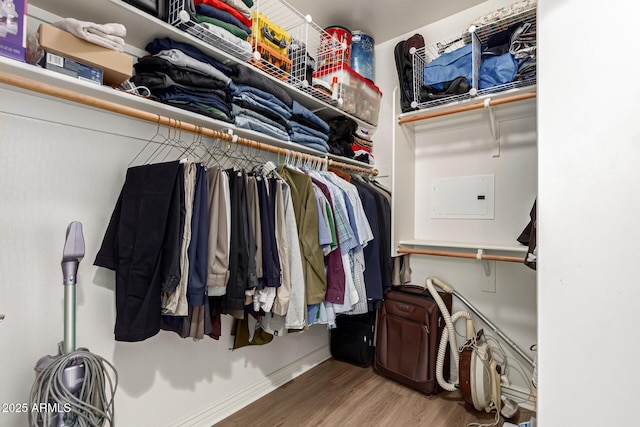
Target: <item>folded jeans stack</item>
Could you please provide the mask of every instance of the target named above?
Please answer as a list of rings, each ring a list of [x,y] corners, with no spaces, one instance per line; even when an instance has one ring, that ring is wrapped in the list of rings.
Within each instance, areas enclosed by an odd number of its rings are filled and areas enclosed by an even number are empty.
[[[232,113],[234,122],[237,126],[261,132],[278,139],[289,141],[289,136],[287,128],[287,123],[291,116],[291,108],[274,95],[261,89],[232,81],[230,85],[230,90],[233,107]]]

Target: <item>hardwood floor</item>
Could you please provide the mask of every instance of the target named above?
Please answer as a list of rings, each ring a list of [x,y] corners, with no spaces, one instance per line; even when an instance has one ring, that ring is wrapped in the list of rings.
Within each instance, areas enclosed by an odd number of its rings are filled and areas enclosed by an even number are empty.
[[[354,427],[359,426],[394,426],[463,427],[472,422],[492,424],[496,413],[487,414],[478,412],[467,406],[458,392],[444,393],[428,396],[376,374],[371,367],[363,368],[333,359],[329,359],[219,423],[215,427],[279,426],[283,427],[324,426]],[[532,413],[521,408],[518,414],[510,422],[528,421]]]

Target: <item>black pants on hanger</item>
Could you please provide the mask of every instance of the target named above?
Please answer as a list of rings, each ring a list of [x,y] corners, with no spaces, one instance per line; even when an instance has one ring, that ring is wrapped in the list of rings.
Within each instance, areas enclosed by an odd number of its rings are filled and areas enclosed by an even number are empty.
[[[175,290],[180,280],[180,255],[184,222],[184,180],[181,166],[178,161],[129,168],[120,196],[113,212],[100,249],[93,264],[116,271],[116,312],[115,339],[119,341],[140,341],[159,333],[161,320],[161,292]]]

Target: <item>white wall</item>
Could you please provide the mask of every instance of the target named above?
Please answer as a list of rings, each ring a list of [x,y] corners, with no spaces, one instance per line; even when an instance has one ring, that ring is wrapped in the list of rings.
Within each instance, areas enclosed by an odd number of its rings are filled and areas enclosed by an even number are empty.
[[[540,405],[539,418],[543,426],[615,426],[636,422],[638,372],[634,368],[638,360],[637,320],[640,268],[634,248],[640,235],[640,205],[636,196],[640,193],[640,129],[636,122],[640,105],[640,88],[635,84],[627,84],[629,73],[640,65],[640,57],[632,53],[636,38],[638,5],[625,2],[598,2],[541,0],[539,6],[539,190],[539,271]]]
[[[229,350],[230,317],[223,316],[223,336],[220,341],[207,338],[200,342],[179,338],[175,333],[162,331],[154,337],[139,343],[114,342],[113,333],[115,314],[114,273],[92,265],[123,182],[127,166],[156,130],[157,126],[10,90],[0,89],[0,272],[0,312],[7,316],[0,324],[0,404],[28,402],[36,360],[47,354],[55,354],[63,335],[63,290],[60,264],[67,225],[75,219],[83,224],[87,252],[79,267],[77,294],[77,344],[114,363],[120,375],[115,405],[117,424],[124,426],[157,426],[176,425],[186,418],[199,413],[201,424],[193,420],[183,425],[211,425],[220,414],[226,414],[247,403],[247,396],[254,398],[328,357],[328,335],[325,325],[314,326],[305,332],[276,338],[268,345]],[[1,411],[0,426],[26,426],[26,415]]]
[[[528,222],[528,216],[537,191],[537,156],[535,115],[524,118],[508,117],[500,123],[501,149],[499,157],[492,157],[492,141],[487,113],[477,113],[472,115],[450,116],[443,125],[441,119],[426,121],[416,128],[415,151],[415,188],[406,188],[414,193],[415,212],[414,221],[415,239],[495,242],[517,244],[516,239]],[[521,264],[491,262],[489,276],[485,272],[483,264],[476,261],[411,255],[412,278],[414,283],[423,283],[428,276],[436,276],[450,283],[533,359],[529,347],[537,342],[536,272]],[[398,38],[376,46],[376,83],[384,93],[378,128],[374,136],[374,152],[377,167],[384,170],[392,167],[392,132],[395,119],[393,112],[393,90],[398,84],[393,51],[396,44],[416,33],[423,35],[427,46],[459,34],[477,17],[513,2],[492,0],[430,25],[410,31]],[[429,183],[432,178],[475,175],[496,174],[496,220],[465,221],[455,220],[434,220],[430,218]],[[509,378],[517,390],[528,392],[531,368],[504,343],[503,347],[512,358]],[[466,308],[460,303],[454,302],[454,311]],[[523,375],[517,365],[519,361],[528,371]],[[477,327],[487,327],[477,319]],[[398,138],[404,138],[404,132],[400,132]],[[402,191],[396,184],[395,191]]]

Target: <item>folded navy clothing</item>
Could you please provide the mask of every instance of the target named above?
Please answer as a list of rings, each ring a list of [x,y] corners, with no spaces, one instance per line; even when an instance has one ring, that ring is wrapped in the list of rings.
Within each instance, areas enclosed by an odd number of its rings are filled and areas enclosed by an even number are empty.
[[[289,122],[280,115],[276,113],[272,110],[265,107],[263,107],[256,103],[251,103],[240,98],[236,98],[233,102],[233,104],[245,109],[251,110],[277,123],[287,130]]]
[[[328,142],[329,137],[325,134],[314,129],[305,126],[291,120],[288,125],[291,130],[297,133],[313,136],[317,138],[321,139],[326,142]]]
[[[243,84],[236,83],[232,81],[229,86],[232,95],[244,94],[248,94],[257,99],[258,97],[262,100],[267,101],[271,105],[277,106],[280,110],[284,111],[283,116],[288,119],[291,117],[292,109],[279,99],[273,94],[256,87]]]
[[[245,65],[238,64],[236,65],[231,65],[232,72],[229,75],[234,83],[254,87],[271,94],[277,98],[282,102],[290,109],[293,107],[293,100],[285,90],[277,84],[260,74],[256,71]]]
[[[219,70],[226,75],[229,76],[232,71],[230,67],[215,59],[207,55],[199,49],[186,43],[178,42],[169,38],[156,38],[146,45],[145,50],[151,54],[154,55],[164,50],[177,49],[183,52],[187,55],[202,62],[207,63]]]
[[[222,89],[229,92],[228,84],[212,77],[178,66],[160,57],[151,55],[147,55],[138,59],[138,63],[134,64],[134,68],[137,74],[160,72],[169,76],[172,80],[181,85],[192,87],[196,87],[218,89]]]
[[[290,129],[289,132],[289,137],[291,141],[317,150],[325,153],[329,151],[329,147],[327,143],[320,138],[306,134],[294,131]]]
[[[292,111],[293,114],[302,116],[316,125],[327,134],[329,133],[330,129],[329,125],[325,121],[321,119],[314,113],[294,100],[293,102]]]
[[[234,118],[240,116],[250,117],[261,121],[274,127],[279,129],[283,132],[288,134],[288,128],[277,122],[272,120],[265,116],[253,110],[244,108],[236,104],[232,104],[231,109],[231,117]]]
[[[267,123],[252,117],[243,115],[238,116],[234,117],[234,123],[239,127],[256,131],[273,137],[279,139],[287,141],[289,140],[289,136],[287,132],[280,129],[276,127],[272,126]]]
[[[262,108],[271,109],[272,113],[280,115],[287,122],[290,118],[290,112],[279,105],[268,100],[255,95],[250,93],[244,93],[234,94],[231,91],[232,95],[232,102],[244,101],[251,105],[255,105]]]
[[[236,26],[250,35],[252,33],[251,29],[237,18],[230,13],[224,10],[219,9],[207,4],[197,4],[196,7],[196,13],[220,20],[220,21]]]
[[[225,115],[230,116],[230,112],[231,108],[230,104],[220,97],[212,93],[200,92],[176,86],[172,86],[170,87],[156,90],[154,93],[160,100],[165,101],[171,101],[171,100],[205,104],[215,108],[223,112]]]
[[[173,86],[181,87],[189,90],[196,91],[200,93],[208,93],[217,95],[226,102],[229,103],[230,101],[228,90],[204,87],[198,87],[183,85],[172,80],[170,76],[161,72],[149,72],[147,73],[141,73],[131,77],[129,80],[137,86],[143,86],[149,89],[153,93],[160,89],[164,89]]]
[[[326,133],[324,129],[320,125],[319,127],[316,123],[309,120],[303,116],[298,114],[292,114],[291,119],[289,120],[299,123],[299,124],[318,131],[324,134]]]

